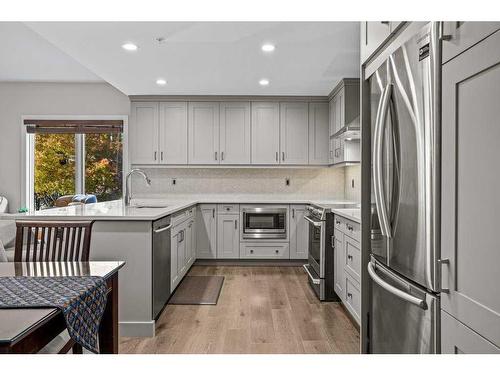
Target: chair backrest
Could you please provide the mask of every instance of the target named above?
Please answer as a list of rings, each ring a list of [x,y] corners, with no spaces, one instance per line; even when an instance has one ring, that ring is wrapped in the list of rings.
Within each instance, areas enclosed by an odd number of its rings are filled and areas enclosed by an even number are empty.
[[[18,262],[25,261],[88,261],[89,257],[91,234],[93,221],[67,221],[63,222],[47,221],[16,221],[16,239],[14,261]]]

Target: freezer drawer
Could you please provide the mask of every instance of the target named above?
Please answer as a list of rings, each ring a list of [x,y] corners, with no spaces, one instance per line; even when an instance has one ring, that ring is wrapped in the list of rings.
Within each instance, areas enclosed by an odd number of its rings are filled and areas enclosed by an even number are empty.
[[[438,297],[397,275],[373,259],[368,266],[368,270],[371,280],[370,317],[369,347],[371,353],[398,354],[402,353],[413,354],[430,354],[439,352],[439,315],[440,309]]]

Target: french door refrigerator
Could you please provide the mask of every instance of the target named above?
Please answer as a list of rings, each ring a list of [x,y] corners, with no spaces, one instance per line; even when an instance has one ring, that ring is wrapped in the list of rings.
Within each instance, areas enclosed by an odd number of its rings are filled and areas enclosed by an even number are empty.
[[[440,57],[437,23],[430,23],[394,51],[370,78],[370,98],[372,149],[371,171],[372,176],[371,193],[372,214],[371,227],[371,253],[368,271],[370,277],[369,344],[369,353],[435,353],[439,351],[439,303],[437,261],[439,255],[440,133],[439,113]]]

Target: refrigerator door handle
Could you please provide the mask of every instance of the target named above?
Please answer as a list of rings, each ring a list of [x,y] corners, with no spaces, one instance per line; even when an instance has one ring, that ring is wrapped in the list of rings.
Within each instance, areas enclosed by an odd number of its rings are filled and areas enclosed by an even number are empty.
[[[382,146],[383,134],[385,127],[386,118],[392,93],[393,84],[388,84],[384,90],[381,97],[377,113],[377,117],[375,127],[373,156],[374,184],[375,201],[379,218],[380,227],[383,235],[390,238],[392,237],[392,233],[388,215],[386,200],[382,178],[382,166],[383,150]]]
[[[385,281],[376,274],[374,263],[370,262],[368,264],[368,272],[372,280],[376,283],[381,287],[390,293],[397,296],[406,301],[420,307],[424,310],[428,309],[425,301],[401,290],[391,285]]]

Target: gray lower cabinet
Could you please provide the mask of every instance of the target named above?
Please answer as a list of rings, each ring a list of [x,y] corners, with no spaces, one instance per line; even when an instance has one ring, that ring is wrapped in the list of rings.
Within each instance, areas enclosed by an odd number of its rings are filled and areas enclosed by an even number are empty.
[[[441,317],[441,330],[442,334],[441,343],[441,350],[442,354],[500,354],[500,347],[496,346],[445,312],[442,312]]]
[[[240,258],[245,259],[289,259],[289,243],[277,243],[255,242],[240,242]]]
[[[196,257],[199,259],[216,259],[217,255],[217,222],[216,216],[217,206],[214,204],[200,204],[198,207],[196,217]]]
[[[305,205],[291,205],[290,208],[291,215],[290,220],[290,259],[308,259],[309,231],[309,227],[308,223],[304,218],[307,212]]]
[[[344,258],[343,234],[340,230],[336,229],[334,231],[334,250],[335,254],[334,267],[334,290],[341,299],[344,293],[345,283],[343,262]]]
[[[442,309],[472,330],[494,344],[500,347],[500,274],[499,270],[500,258],[498,235],[498,217],[500,210],[500,176],[498,172],[500,129],[499,123],[500,113],[500,30],[479,42],[442,66],[442,187],[441,210],[441,280],[442,288],[450,291],[441,293],[441,303]],[[443,341],[447,340],[447,331],[443,331]]]
[[[186,238],[185,233],[185,223],[180,223],[182,224],[177,225],[172,228],[171,237],[171,290],[173,291],[180,281],[185,271]]]
[[[217,259],[235,259],[239,258],[239,243],[240,239],[239,232],[239,213],[233,214],[223,214],[219,213],[217,217]]]

